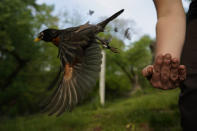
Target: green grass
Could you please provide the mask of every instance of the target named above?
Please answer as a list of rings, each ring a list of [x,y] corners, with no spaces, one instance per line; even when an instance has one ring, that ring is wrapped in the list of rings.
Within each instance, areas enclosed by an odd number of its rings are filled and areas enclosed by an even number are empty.
[[[0,131],[102,131],[129,131],[133,129],[137,131],[146,131],[150,130],[161,131],[180,131],[180,126],[179,122],[180,120],[177,102],[179,90],[173,90],[171,91],[156,91],[146,92],[146,94],[139,93],[136,95],[126,99],[122,99],[107,103],[105,107],[100,107],[96,102],[92,102],[82,106],[79,106],[71,112],[65,112],[62,116],[58,117],[52,116],[53,117],[42,114],[40,114],[29,116],[23,117],[19,117],[12,119],[5,118],[0,120]]]

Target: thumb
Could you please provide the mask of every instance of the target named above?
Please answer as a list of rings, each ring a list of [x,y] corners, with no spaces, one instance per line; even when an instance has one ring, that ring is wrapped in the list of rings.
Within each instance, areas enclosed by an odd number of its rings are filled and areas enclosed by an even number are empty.
[[[153,72],[153,65],[149,65],[147,66],[142,70],[142,74],[143,76],[148,78],[152,76]]]

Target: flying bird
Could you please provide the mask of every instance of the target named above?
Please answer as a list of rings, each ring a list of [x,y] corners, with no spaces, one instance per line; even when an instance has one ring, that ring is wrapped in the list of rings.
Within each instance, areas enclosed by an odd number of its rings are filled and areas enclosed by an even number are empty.
[[[61,115],[64,111],[71,111],[76,104],[82,100],[87,92],[89,92],[96,82],[100,71],[101,61],[102,58],[101,51],[99,44],[115,53],[117,52],[117,49],[110,46],[108,41],[102,39],[96,36],[99,32],[103,32],[107,24],[114,19],[120,15],[124,10],[124,8],[110,17],[103,21],[95,25],[87,23],[76,27],[72,27],[65,29],[60,30],[54,29],[47,29],[40,32],[35,40],[35,42],[42,40],[46,42],[52,42],[58,49],[58,56],[61,62],[61,72],[59,81],[58,86],[50,98],[46,102],[44,107],[44,111],[48,111],[49,115],[56,114],[57,116]]]
[[[114,32],[118,32],[118,28],[116,26],[114,29]]]
[[[90,16],[94,14],[94,10],[89,10],[88,14],[90,15]]]
[[[124,33],[124,36],[129,40],[131,40],[131,36],[129,31],[130,29],[131,28],[127,28]]]

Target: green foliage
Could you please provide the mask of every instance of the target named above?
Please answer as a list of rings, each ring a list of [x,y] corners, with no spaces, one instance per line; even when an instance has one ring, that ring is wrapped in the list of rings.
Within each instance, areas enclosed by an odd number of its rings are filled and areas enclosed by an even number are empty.
[[[38,101],[41,97],[43,92],[50,82],[54,74],[56,74],[58,67],[57,63],[59,62],[56,57],[57,53],[56,49],[51,47],[52,45],[41,44],[39,43],[34,43],[35,34],[37,34],[42,26],[55,27],[58,21],[57,17],[51,15],[52,9],[53,11],[53,6],[41,5],[37,5],[34,0],[1,0],[0,3],[0,40],[0,88],[0,114],[4,114],[16,115],[17,113],[22,114],[34,111],[38,109]],[[46,69],[50,67],[52,70],[51,72]]]
[[[139,78],[139,82],[142,88],[146,87],[150,87],[150,85],[148,81],[142,76],[141,72],[144,67],[150,64],[151,64],[152,60],[152,53],[150,49],[150,45],[152,44],[154,40],[153,40],[148,36],[144,36],[138,41],[137,41],[131,45],[130,46],[126,53],[126,56],[125,56],[128,60],[128,65],[130,65],[130,69],[128,70],[132,70],[133,67],[134,72]]]
[[[137,83],[138,84],[142,87],[141,88],[150,86],[149,84],[141,74],[141,70],[147,65],[151,63],[152,57],[151,51],[149,47],[152,43],[153,41],[150,37],[146,36],[143,36],[140,40],[130,44],[129,46],[125,45],[124,41],[123,41],[116,37],[109,34],[100,34],[100,37],[102,37],[106,39],[111,39],[110,45],[119,49],[119,53],[116,54],[108,50],[107,52],[106,65],[106,93],[107,98],[116,98],[132,92],[132,91],[135,87]]]
[[[180,131],[180,125],[179,120],[180,120],[177,103],[179,90],[164,91],[148,90],[146,95],[142,93],[132,97],[128,99],[121,99],[117,100],[112,103],[107,103],[105,107],[92,108],[92,103],[89,103],[82,106],[74,109],[73,112],[67,112],[59,117],[43,115],[39,114],[32,116],[22,117],[18,117],[11,120],[8,118],[1,119],[0,130],[13,131],[11,130],[20,131],[36,131],[59,131],[63,130],[84,131],[100,130],[109,131],[124,131],[131,130],[132,126],[136,131],[140,130],[145,131],[149,130],[162,131],[169,131],[167,130]]]
[[[136,42],[131,45],[130,46],[126,53],[127,53],[125,57],[127,57],[129,64],[130,64],[134,67],[140,69],[141,69],[148,64],[150,64],[152,57],[151,52],[149,48],[149,45],[154,41],[148,36],[143,36],[140,40]]]

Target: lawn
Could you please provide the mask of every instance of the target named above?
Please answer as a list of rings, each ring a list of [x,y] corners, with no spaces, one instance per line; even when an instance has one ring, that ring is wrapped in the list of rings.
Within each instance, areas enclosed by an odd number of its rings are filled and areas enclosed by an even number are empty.
[[[4,118],[0,120],[0,131],[129,131],[133,130],[138,131],[147,131],[151,130],[160,131],[177,131],[181,130],[179,122],[180,121],[180,117],[177,104],[179,91],[177,88],[176,90],[166,91],[160,91],[156,90],[152,91],[146,91],[146,93],[138,93],[131,97],[122,99],[115,100],[112,102],[107,102],[105,107],[101,107],[96,100],[83,105],[77,107],[71,112],[65,112],[62,116],[58,117],[54,116],[48,116],[45,114],[38,114],[29,116],[17,117],[12,119]]]

